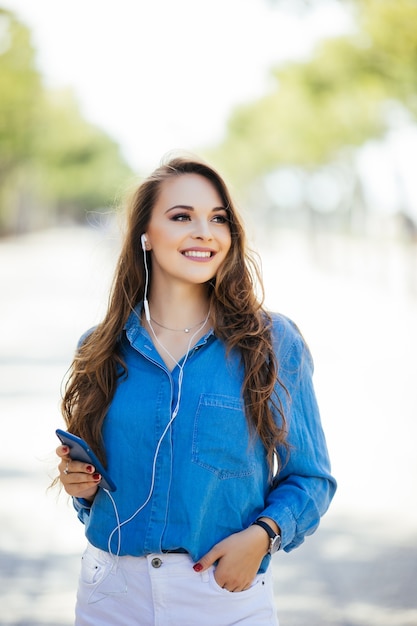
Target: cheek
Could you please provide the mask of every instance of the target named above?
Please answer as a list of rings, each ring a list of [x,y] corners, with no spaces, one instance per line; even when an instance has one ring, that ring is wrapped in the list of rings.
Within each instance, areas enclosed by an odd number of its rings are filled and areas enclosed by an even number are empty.
[[[165,228],[158,226],[148,230],[148,238],[152,245],[152,249],[157,249],[161,252],[163,252],[173,244],[176,240],[175,236],[169,228]]]
[[[225,236],[225,241],[224,248],[226,252],[226,255],[230,253],[232,246],[232,242],[231,233],[229,232],[227,236],[226,238]]]
[[[233,254],[232,249],[231,241],[229,240],[225,240],[222,247],[222,253],[220,258],[219,256],[219,260],[218,267],[219,268],[225,264],[226,260],[231,258]]]
[[[229,228],[227,228],[227,230],[223,232],[221,237],[222,245],[223,249],[227,252],[230,250],[232,243],[232,235]]]

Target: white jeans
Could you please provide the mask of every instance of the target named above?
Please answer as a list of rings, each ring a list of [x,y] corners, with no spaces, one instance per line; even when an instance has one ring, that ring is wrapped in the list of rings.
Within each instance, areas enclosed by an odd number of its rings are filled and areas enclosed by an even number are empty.
[[[278,626],[278,620],[275,612],[270,567],[266,574],[257,575],[251,588],[242,592],[231,593],[219,587],[213,575],[214,569],[198,574],[192,569],[193,561],[187,554],[152,554],[145,557],[113,557],[89,544],[83,556],[76,606],[76,626],[263,626]]]

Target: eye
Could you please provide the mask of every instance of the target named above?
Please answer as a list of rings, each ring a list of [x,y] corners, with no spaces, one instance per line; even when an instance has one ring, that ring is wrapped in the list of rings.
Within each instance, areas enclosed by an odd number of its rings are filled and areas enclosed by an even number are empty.
[[[220,214],[216,214],[212,219],[213,222],[220,224],[225,224],[229,222],[228,217],[225,215]]]
[[[191,219],[189,214],[187,213],[177,213],[179,214],[172,215],[170,219],[173,221],[177,221],[181,222],[184,221],[188,221]]]

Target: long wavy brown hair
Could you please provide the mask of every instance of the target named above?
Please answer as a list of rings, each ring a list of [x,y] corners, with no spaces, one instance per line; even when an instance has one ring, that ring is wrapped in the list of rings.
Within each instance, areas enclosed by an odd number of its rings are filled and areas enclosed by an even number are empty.
[[[229,354],[234,348],[240,353],[244,372],[242,392],[248,421],[252,431],[258,434],[265,448],[268,462],[272,472],[277,444],[286,447],[286,422],[282,404],[274,389],[278,381],[278,366],[272,343],[272,319],[263,306],[263,289],[259,269],[255,259],[247,249],[244,229],[223,179],[214,169],[198,159],[176,157],[163,164],[141,183],[132,196],[127,208],[127,229],[113,280],[107,312],[103,320],[88,336],[79,348],[70,368],[62,400],[62,412],[69,431],[85,439],[95,450],[104,463],[106,459],[102,436],[102,425],[120,377],[127,371],[119,349],[120,337],[127,319],[134,308],[144,297],[145,275],[141,236],[147,229],[162,184],[171,177],[192,174],[201,175],[211,182],[219,194],[227,210],[232,242],[228,254],[216,275],[207,285],[215,335],[224,341]],[[274,409],[278,412],[279,420],[274,420]],[[150,277],[152,271],[150,258]]]

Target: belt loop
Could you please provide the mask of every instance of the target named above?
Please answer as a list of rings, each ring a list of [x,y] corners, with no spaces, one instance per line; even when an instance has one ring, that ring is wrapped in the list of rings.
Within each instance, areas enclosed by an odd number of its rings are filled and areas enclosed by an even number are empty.
[[[208,583],[210,579],[210,577],[209,570],[204,570],[200,575],[203,583]]]

